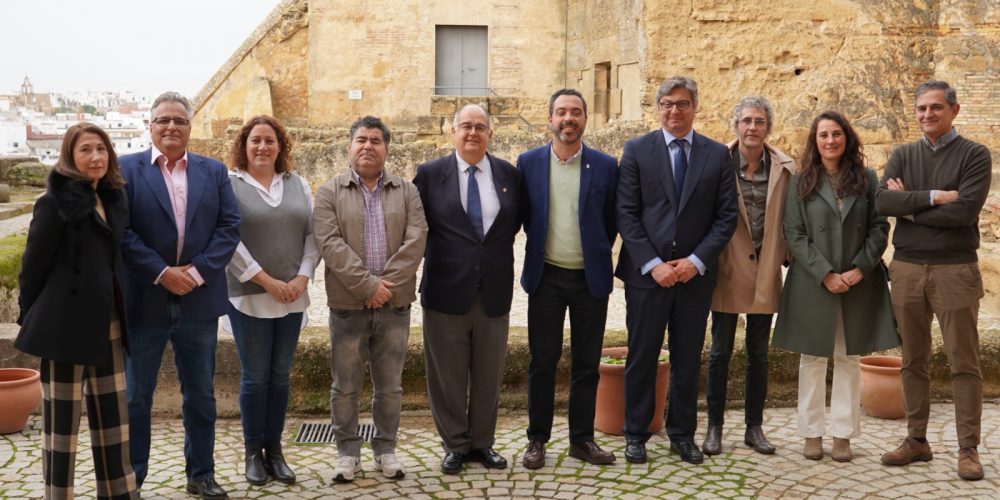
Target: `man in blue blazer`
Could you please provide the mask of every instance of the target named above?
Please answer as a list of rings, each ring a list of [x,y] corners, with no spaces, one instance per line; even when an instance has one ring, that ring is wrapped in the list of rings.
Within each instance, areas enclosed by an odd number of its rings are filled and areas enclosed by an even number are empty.
[[[153,144],[152,149],[120,158],[131,215],[123,239],[123,255],[127,268],[125,301],[130,334],[130,357],[125,361],[130,422],[131,456],[140,487],[148,472],[152,403],[161,361],[168,340],[172,345],[183,397],[187,491],[205,498],[225,498],[227,494],[214,479],[214,448],[216,411],[213,384],[218,317],[226,313],[228,305],[225,269],[239,241],[239,212],[224,164],[186,151],[191,129],[192,108],[186,98],[172,91],[159,95],[152,105],[150,130]]]
[[[677,76],[663,81],[656,94],[661,129],[628,141],[624,146],[617,192],[617,221],[623,244],[615,274],[625,282],[629,350],[625,370],[626,436],[625,459],[638,464],[647,461],[645,446],[650,434],[647,429],[653,417],[656,364],[665,330],[669,328],[670,382],[666,427],[672,450],[688,463],[701,463],[704,457],[694,441],[701,356],[709,310],[716,281],[716,260],[735,230],[737,218],[735,179],[727,147],[693,131],[693,124],[698,105],[698,91],[693,79]]]
[[[520,172],[507,162],[486,153],[492,135],[490,117],[482,107],[470,103],[456,113],[452,129],[454,153],[418,166],[414,182],[421,196],[428,227],[424,265],[420,287],[429,403],[435,423],[446,453],[441,465],[442,471],[449,474],[461,473],[464,461],[477,461],[489,468],[507,468],[507,460],[493,450],[501,381],[504,369],[514,276],[513,242],[521,223],[519,212]]]
[[[615,461],[614,454],[601,449],[594,440],[594,417],[599,365],[607,313],[608,299],[613,283],[611,248],[616,237],[615,196],[618,175],[616,159],[586,146],[582,140],[587,121],[587,104],[578,90],[562,89],[555,92],[549,99],[549,124],[554,136],[550,144],[522,153],[517,162],[521,175],[521,209],[527,241],[521,284],[528,296],[528,331],[530,352],[528,414],[528,447],[521,460],[527,469],[538,469],[545,465],[545,447],[551,436],[556,367],[562,353],[564,319],[568,307],[570,313],[572,370],[569,399],[570,456],[595,464],[609,464]]]

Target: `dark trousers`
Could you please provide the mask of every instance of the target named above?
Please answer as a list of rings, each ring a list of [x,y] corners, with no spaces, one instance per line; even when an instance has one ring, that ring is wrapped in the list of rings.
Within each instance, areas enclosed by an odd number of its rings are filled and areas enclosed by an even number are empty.
[[[668,288],[643,289],[626,285],[626,320],[629,348],[625,372],[625,437],[629,440],[647,441],[649,437],[648,426],[653,417],[655,401],[655,377],[658,357],[663,344],[665,330],[669,330],[667,343],[670,354],[670,376],[668,404],[665,426],[667,435],[673,442],[692,441],[697,425],[697,405],[702,347],[704,343],[708,314],[711,303],[712,291],[692,290],[688,283]]]
[[[528,438],[545,443],[550,439],[553,421],[556,368],[563,349],[563,329],[567,307],[570,315],[571,371],[568,418],[571,442],[581,443],[594,440],[594,420],[596,392],[599,379],[599,365],[607,313],[608,297],[596,298],[590,294],[583,270],[570,270],[546,264],[538,289],[528,297],[528,333],[530,354],[528,408],[529,417]]]
[[[745,399],[745,422],[748,427],[762,425],[764,403],[767,395],[768,377],[768,346],[773,314],[746,314],[745,348],[747,360],[744,395]],[[708,408],[708,424],[712,426],[720,426],[724,424],[724,415],[726,406],[729,366],[733,350],[738,314],[712,311],[712,344],[709,359],[706,386],[706,396]]]
[[[467,453],[472,450],[490,448],[494,445],[497,414],[499,405],[501,381],[503,377],[509,328],[509,314],[497,317],[487,317],[481,293],[477,293],[476,301],[470,311],[463,315],[453,315],[423,308],[424,348],[428,396],[432,416],[446,452]]]

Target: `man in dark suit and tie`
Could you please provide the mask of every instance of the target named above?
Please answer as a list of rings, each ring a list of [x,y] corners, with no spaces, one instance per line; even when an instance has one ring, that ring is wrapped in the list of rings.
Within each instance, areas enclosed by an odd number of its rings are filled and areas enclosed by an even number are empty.
[[[455,153],[420,165],[414,180],[422,200],[429,230],[422,279],[420,286],[428,393],[432,414],[446,453],[441,466],[443,473],[458,474],[465,460],[477,461],[489,468],[507,468],[507,460],[493,450],[500,385],[504,368],[513,286],[513,240],[520,227],[519,204],[520,172],[509,163],[485,153],[492,136],[490,117],[482,107],[470,103],[456,113],[452,130]]]
[[[528,430],[529,443],[521,461],[527,469],[538,469],[545,465],[545,447],[550,438],[553,419],[556,368],[563,349],[563,328],[567,307],[570,311],[572,372],[569,399],[570,456],[595,464],[609,464],[615,462],[615,454],[601,449],[594,440],[594,417],[600,355],[603,342],[609,295],[613,284],[611,250],[616,236],[615,213],[615,193],[618,175],[615,158],[584,145],[582,138],[587,122],[586,103],[578,90],[561,88],[549,99],[549,124],[554,136],[551,143],[524,153],[518,159],[518,168],[522,174],[522,215],[527,236],[526,253],[521,283],[528,296],[528,331],[531,360],[529,369]]]
[[[150,127],[153,147],[144,152],[123,156],[120,161],[131,216],[123,238],[123,255],[127,268],[125,300],[130,341],[130,355],[126,361],[126,380],[130,423],[131,457],[140,487],[148,471],[151,433],[151,407],[163,353],[168,342],[172,345],[183,397],[187,491],[205,498],[226,498],[227,492],[214,480],[214,452],[216,410],[213,386],[218,319],[229,307],[225,269],[240,240],[238,208],[224,164],[187,151],[193,110],[186,98],[172,91],[161,95],[153,102]]]
[[[648,426],[653,417],[656,361],[663,344],[664,330],[669,329],[670,383],[666,427],[672,450],[688,463],[701,463],[704,457],[694,441],[701,356],[710,304],[716,280],[715,262],[735,230],[737,215],[735,180],[726,146],[694,132],[693,124],[698,105],[697,84],[690,78],[679,76],[666,79],[655,94],[662,128],[627,142],[624,147],[617,193],[618,226],[623,242],[615,275],[624,281],[627,307],[628,351],[625,375],[626,423],[626,460],[633,463],[647,462],[645,443],[649,437]]]

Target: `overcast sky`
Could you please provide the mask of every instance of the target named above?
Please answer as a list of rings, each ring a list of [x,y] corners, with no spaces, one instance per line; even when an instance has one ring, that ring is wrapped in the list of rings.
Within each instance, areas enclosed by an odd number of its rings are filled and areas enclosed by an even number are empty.
[[[25,75],[29,77],[37,92],[67,92],[79,90],[131,90],[153,94],[172,89],[193,97],[281,0],[177,0],[161,1],[139,0],[0,0],[0,93],[18,91]]]

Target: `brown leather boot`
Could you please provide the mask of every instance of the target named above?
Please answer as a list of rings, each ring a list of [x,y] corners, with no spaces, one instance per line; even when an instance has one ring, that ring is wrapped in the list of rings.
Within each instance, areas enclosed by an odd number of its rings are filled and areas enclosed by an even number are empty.
[[[822,437],[818,437],[814,438],[805,438],[805,443],[803,451],[804,457],[811,460],[821,460],[823,456],[822,443]]]
[[[833,446],[831,456],[834,461],[841,462],[849,462],[852,460],[853,456],[850,445],[850,439],[839,438],[833,437]]]

